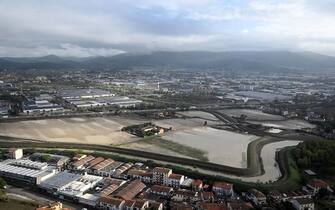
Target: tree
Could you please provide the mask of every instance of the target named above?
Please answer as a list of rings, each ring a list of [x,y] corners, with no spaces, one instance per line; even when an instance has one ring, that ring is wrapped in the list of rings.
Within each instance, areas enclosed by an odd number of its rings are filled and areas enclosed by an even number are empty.
[[[7,184],[4,179],[0,177],[0,189],[4,189]]]
[[[42,155],[41,157],[41,161],[44,162],[49,162],[51,160],[51,156],[49,155]]]

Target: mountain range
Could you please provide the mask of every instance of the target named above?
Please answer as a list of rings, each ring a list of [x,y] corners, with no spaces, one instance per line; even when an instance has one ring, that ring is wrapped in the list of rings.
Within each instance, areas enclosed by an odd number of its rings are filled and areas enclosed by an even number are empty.
[[[64,57],[60,57],[53,55],[49,55],[41,57],[4,57],[0,58],[0,69],[16,70],[39,69],[66,69],[113,70],[130,69],[138,67],[146,67],[153,68],[158,67],[185,68],[191,68],[196,70],[205,69],[223,69],[229,71],[254,71],[263,72],[292,71],[331,72],[335,72],[335,57],[327,56],[309,52],[270,51],[241,51],[219,52],[193,51],[181,52],[158,51],[150,53],[142,54],[125,53],[106,57],[90,57],[84,58]]]

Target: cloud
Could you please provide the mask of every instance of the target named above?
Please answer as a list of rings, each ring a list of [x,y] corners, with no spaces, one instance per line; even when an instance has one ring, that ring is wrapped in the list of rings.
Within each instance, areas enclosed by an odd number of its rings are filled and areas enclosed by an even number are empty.
[[[65,56],[83,56],[112,55],[116,53],[161,50],[208,50],[212,51],[233,50],[312,50],[323,54],[335,55],[335,48],[334,44],[335,36],[335,2],[330,0],[229,0],[171,0],[167,1],[147,0],[134,1],[130,0],[85,0],[85,4],[80,0],[60,0],[56,1],[48,0],[13,0],[9,1],[0,1],[0,56],[33,56],[47,54],[53,54]]]

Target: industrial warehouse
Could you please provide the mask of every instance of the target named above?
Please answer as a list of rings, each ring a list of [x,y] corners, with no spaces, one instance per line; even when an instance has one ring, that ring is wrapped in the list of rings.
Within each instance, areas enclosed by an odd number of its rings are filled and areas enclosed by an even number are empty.
[[[9,179],[15,179],[33,184],[39,184],[43,181],[50,177],[54,176],[56,173],[56,168],[43,163],[35,162],[28,160],[13,160],[9,159],[2,162],[0,162],[0,175]]]

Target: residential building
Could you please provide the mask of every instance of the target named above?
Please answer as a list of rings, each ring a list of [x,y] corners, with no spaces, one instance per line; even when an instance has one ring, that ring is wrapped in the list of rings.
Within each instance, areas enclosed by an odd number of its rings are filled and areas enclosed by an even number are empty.
[[[249,189],[246,194],[246,198],[247,200],[252,202],[254,205],[258,206],[265,205],[266,203],[266,197],[263,193],[256,189],[252,188],[253,189]]]
[[[200,192],[200,196],[202,201],[205,202],[213,202],[215,201],[215,197],[213,192]]]
[[[153,174],[152,173],[147,171],[148,170],[134,169],[130,169],[127,173],[128,177],[132,179],[138,179],[143,182],[146,183],[151,183],[152,181]]]
[[[293,199],[291,202],[293,206],[296,210],[314,210],[315,207],[313,199],[309,198],[296,198],[298,199]]]
[[[163,210],[164,206],[163,203],[154,201],[149,201],[149,205],[148,209],[151,210]]]
[[[314,196],[316,194],[322,189],[325,189],[331,191],[332,191],[332,190],[329,185],[329,184],[324,181],[323,180],[314,178],[315,179],[311,179],[307,184],[307,188],[309,188]]]
[[[176,202],[195,202],[200,200],[200,198],[198,192],[193,191],[189,190],[176,190],[173,195],[172,200]]]
[[[157,185],[153,185],[149,190],[149,192],[155,195],[156,195],[166,198],[170,198],[172,194],[173,190],[173,188],[172,187]]]
[[[212,187],[212,191],[219,197],[229,197],[233,195],[234,194],[233,189],[233,184],[228,183],[224,182],[215,182]]]
[[[192,190],[195,191],[201,191],[203,187],[203,183],[202,180],[198,179],[194,179],[196,180],[193,180],[191,186],[192,186]]]
[[[167,185],[177,189],[177,188],[181,187],[180,186],[183,182],[185,178],[184,175],[177,174],[171,173],[168,177],[167,181]]]
[[[149,201],[145,200],[138,200],[140,199],[136,200],[135,201],[131,209],[132,210],[147,210],[149,207]]]
[[[172,169],[165,168],[161,167],[156,167],[152,170],[153,176],[153,183],[159,184],[162,185],[168,185],[169,183],[168,177],[172,174]]]
[[[200,204],[198,209],[201,210],[228,210],[227,206],[223,203],[202,203]]]
[[[97,208],[107,210],[122,210],[124,206],[125,202],[123,199],[116,198],[110,197],[100,197],[97,201]]]

